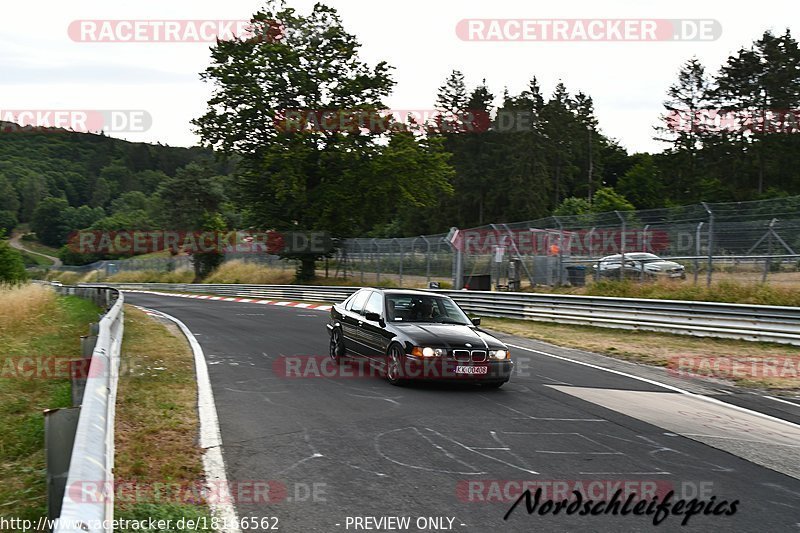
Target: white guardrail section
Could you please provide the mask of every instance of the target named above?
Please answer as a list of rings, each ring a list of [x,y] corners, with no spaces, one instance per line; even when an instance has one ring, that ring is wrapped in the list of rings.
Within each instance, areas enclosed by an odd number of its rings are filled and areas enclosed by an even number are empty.
[[[637,330],[646,330],[698,336],[726,338],[800,345],[800,307],[787,307],[691,301],[642,299],[525,293],[433,290],[451,296],[465,311],[476,315]],[[112,285],[121,289],[188,292],[237,297],[320,302],[340,302],[360,287],[278,285],[123,283]]]
[[[121,345],[123,334],[123,294],[117,290],[104,287],[94,290],[103,291],[114,291],[117,300],[100,321],[97,341],[93,351],[72,451],[69,471],[59,521],[54,529],[55,533],[91,533],[109,531],[114,514],[114,438],[115,408]],[[80,295],[84,287],[57,287],[60,293]]]

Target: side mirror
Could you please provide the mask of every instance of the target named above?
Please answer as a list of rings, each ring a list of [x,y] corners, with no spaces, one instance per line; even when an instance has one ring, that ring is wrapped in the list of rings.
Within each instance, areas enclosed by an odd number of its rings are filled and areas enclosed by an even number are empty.
[[[481,318],[480,317],[476,317],[471,319],[472,324],[476,326],[480,326],[481,322]]]
[[[365,319],[369,321],[378,322],[379,322],[382,327],[386,325],[380,314],[373,312],[367,312],[365,315]]]

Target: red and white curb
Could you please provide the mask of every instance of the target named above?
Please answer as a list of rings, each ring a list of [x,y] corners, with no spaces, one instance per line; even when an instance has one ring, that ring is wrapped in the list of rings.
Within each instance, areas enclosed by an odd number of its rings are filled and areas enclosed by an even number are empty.
[[[312,304],[303,302],[289,301],[269,300],[235,297],[227,297],[204,295],[184,294],[164,292],[145,290],[123,289],[122,292],[152,294],[157,295],[207,300],[243,303],[251,303],[267,305],[273,305],[306,309],[312,309],[324,311],[330,310],[332,306],[323,304]]]

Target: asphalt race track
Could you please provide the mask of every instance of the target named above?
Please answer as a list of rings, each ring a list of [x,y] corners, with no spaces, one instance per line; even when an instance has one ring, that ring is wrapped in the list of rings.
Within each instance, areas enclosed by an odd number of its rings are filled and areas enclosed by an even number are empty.
[[[297,308],[128,293],[126,303],[165,312],[184,322],[196,337],[205,353],[220,424],[229,482],[270,481],[270,504],[242,496],[235,507],[240,517],[277,517],[279,531],[456,531],[481,533],[492,531],[800,531],[800,428],[624,376],[519,349],[511,349],[519,370],[500,391],[440,384],[393,387],[380,377],[284,377],[282,356],[327,356],[326,312]],[[681,527],[682,516],[668,516],[655,528],[652,516],[530,514],[521,503],[506,521],[504,516],[520,493],[512,489],[525,480],[546,488],[543,499],[579,482],[594,485],[598,499],[609,500],[619,483],[663,493],[674,489],[676,498],[739,502],[734,516],[696,515]],[[410,517],[409,527],[397,530],[394,522],[373,522],[382,517]],[[546,351],[548,345],[502,336],[508,342]],[[800,410],[785,405],[785,419],[795,418]]]

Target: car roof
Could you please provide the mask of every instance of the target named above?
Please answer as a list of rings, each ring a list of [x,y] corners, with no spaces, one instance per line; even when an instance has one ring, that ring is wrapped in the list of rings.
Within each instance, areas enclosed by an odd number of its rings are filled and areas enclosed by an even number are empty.
[[[383,293],[386,294],[403,294],[418,295],[422,296],[426,295],[447,296],[443,294],[438,294],[434,292],[415,289],[387,288],[363,287],[361,290],[365,289]]]

